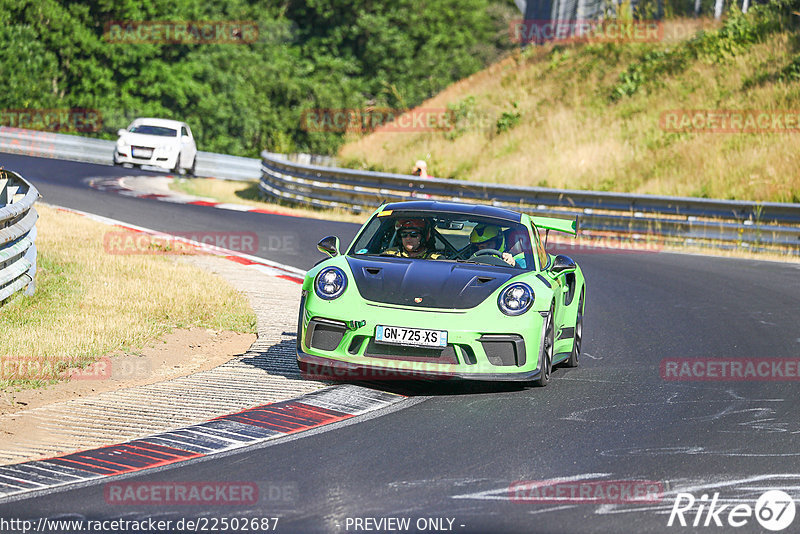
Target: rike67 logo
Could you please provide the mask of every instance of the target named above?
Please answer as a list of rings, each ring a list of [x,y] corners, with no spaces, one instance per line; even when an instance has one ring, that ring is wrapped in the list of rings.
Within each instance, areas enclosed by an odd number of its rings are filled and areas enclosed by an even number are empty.
[[[796,511],[794,502],[791,496],[782,490],[769,490],[762,494],[757,500],[754,507],[749,504],[740,502],[734,505],[729,504],[718,504],[720,494],[716,491],[710,501],[708,495],[704,494],[698,499],[690,493],[678,493],[672,508],[668,521],[666,526],[699,527],[741,527],[747,525],[754,517],[761,527],[770,531],[782,531],[792,524]]]

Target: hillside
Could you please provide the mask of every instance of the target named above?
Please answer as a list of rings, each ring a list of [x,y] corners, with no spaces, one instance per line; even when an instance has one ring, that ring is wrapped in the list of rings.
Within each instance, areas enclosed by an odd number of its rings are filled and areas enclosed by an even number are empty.
[[[439,131],[419,132],[382,131],[350,140],[339,152],[347,166],[409,174],[415,159],[427,159],[430,175],[455,179],[549,187],[800,203],[800,37],[797,32],[799,3],[795,0],[755,7],[746,15],[732,13],[716,28],[710,22],[675,20],[665,26],[663,39],[655,43],[575,43],[528,47],[451,86],[419,107],[427,109],[447,109],[456,126]],[[677,110],[703,110],[701,117]],[[680,39],[691,28],[693,37]]]

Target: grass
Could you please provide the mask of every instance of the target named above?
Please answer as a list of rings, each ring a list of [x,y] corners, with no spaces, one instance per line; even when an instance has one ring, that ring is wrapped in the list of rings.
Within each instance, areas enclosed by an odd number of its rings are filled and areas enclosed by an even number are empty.
[[[216,276],[166,255],[118,255],[106,253],[103,246],[104,234],[119,229],[49,207],[38,205],[38,265],[36,294],[31,297],[17,296],[0,309],[0,363],[4,372],[0,375],[0,390],[37,387],[54,382],[60,371],[70,367],[82,367],[111,352],[135,350],[177,328],[199,327],[250,333],[256,333],[256,319],[245,297]],[[16,373],[21,361],[29,369],[45,369],[47,373]]]
[[[746,16],[732,14],[721,27],[710,21],[668,21],[661,43],[630,43],[556,44],[529,47],[454,85],[422,104],[420,108],[449,109],[455,124],[451,130],[435,132],[400,132],[389,130],[349,139],[338,155],[348,167],[409,174],[414,160],[425,159],[432,176],[492,183],[653,194],[800,203],[800,153],[797,149],[798,133],[673,133],[660,127],[661,113],[671,110],[751,110],[784,111],[800,109],[800,39],[792,28],[796,21],[767,6],[757,6]]]
[[[363,223],[369,214],[354,214],[349,211],[340,209],[328,210],[294,207],[289,204],[278,203],[270,201],[262,196],[257,182],[248,182],[203,178],[183,179],[173,180],[169,186],[171,190],[191,195],[215,199],[220,202],[247,205],[285,215],[348,222]]]

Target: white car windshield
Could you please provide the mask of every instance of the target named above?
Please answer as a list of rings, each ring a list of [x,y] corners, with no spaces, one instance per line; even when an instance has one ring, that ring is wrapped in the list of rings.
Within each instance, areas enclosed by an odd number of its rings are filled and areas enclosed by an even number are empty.
[[[169,137],[177,137],[177,130],[171,128],[158,126],[148,125],[139,125],[131,128],[129,132],[140,134],[160,136]]]

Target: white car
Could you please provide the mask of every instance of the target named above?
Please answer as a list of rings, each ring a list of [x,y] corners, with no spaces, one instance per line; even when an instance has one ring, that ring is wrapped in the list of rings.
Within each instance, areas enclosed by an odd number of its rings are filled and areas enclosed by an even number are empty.
[[[196,144],[189,127],[186,123],[173,120],[150,118],[136,118],[126,130],[122,129],[118,131],[119,138],[114,151],[113,161],[115,165],[130,164],[136,166],[148,165],[162,168],[180,174],[184,169],[193,176],[195,171],[197,151]]]

